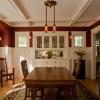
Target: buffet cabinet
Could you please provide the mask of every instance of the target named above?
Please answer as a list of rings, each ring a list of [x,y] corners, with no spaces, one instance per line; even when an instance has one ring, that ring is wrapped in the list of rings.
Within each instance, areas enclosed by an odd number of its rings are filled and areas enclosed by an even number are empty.
[[[66,67],[67,61],[66,56],[65,58],[66,51],[65,47],[66,47],[67,40],[66,39],[66,34],[62,33],[63,34],[55,33],[56,34],[52,33],[48,34],[43,33],[41,34],[34,34],[34,40],[33,38],[34,42],[33,40],[34,44],[34,52],[35,50],[34,54],[35,52],[34,60],[35,64],[34,62],[35,65],[33,66],[40,67],[42,66],[43,67]]]

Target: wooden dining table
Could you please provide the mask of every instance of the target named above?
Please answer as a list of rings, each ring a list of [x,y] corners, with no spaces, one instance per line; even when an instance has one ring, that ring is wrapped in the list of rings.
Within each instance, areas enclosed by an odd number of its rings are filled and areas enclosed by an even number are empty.
[[[31,89],[32,95],[32,100],[35,100],[34,92],[35,88],[70,88],[68,87],[73,88],[75,87],[76,83],[76,80],[73,75],[69,72],[67,68],[63,67],[37,67],[33,69],[28,75],[25,80],[26,87]],[[76,92],[74,88],[74,91],[76,97]]]

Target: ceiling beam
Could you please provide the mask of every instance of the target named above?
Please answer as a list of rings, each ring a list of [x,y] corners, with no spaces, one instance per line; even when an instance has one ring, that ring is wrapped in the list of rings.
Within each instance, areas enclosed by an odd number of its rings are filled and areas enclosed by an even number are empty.
[[[11,5],[18,13],[24,20],[30,27],[31,25],[31,24],[28,20],[27,18],[18,6],[14,1],[15,0],[8,0]]]
[[[89,27],[70,27],[60,26],[55,28],[57,28],[57,31],[89,31]],[[14,31],[44,31],[44,27],[39,26],[37,27],[12,27]],[[51,31],[52,31],[52,27],[48,27],[48,30]]]
[[[89,29],[90,27],[90,31],[91,30],[99,25],[100,25],[100,20],[98,20],[98,21],[91,25],[90,25]]]
[[[78,8],[78,10],[74,16],[73,17],[71,22],[70,20],[69,26],[75,23],[84,12],[89,6],[93,1],[94,0],[84,0],[84,2],[80,8],[79,10]]]

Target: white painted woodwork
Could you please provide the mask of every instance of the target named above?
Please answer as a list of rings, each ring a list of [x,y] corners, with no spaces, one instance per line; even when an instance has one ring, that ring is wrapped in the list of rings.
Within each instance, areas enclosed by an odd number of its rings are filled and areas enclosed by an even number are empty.
[[[91,33],[92,31],[92,40],[91,38],[92,42],[92,46],[91,51],[92,51],[91,60],[91,79],[95,79],[96,77],[96,44],[95,46],[96,38],[96,34],[99,30],[100,32],[100,26],[97,27],[93,29],[92,29]]]
[[[36,67],[60,67],[58,66],[66,67],[72,74],[74,66],[74,61],[77,57],[76,53],[75,55],[75,50],[78,48],[72,47],[68,47],[68,32],[64,32],[50,33],[37,32],[33,32],[33,47],[30,48],[30,47],[19,48],[16,42],[16,46],[15,48],[5,47],[0,47],[0,57],[6,57],[7,59],[7,63],[9,67],[14,67],[16,69],[16,73],[15,74],[17,78],[19,77],[23,77],[22,72],[20,60],[20,58],[23,58],[27,60],[28,66],[29,71],[30,71]],[[64,52],[64,56],[63,58],[51,59],[35,59],[35,50],[37,49],[36,46],[36,36],[40,36],[39,35],[43,36],[48,35],[54,36],[55,35],[59,36],[64,35],[65,37],[65,48],[63,49],[58,48],[54,50],[62,50]],[[86,72],[85,74],[87,78],[90,78],[95,79],[95,58],[94,53],[95,47],[94,49],[94,45],[92,42],[92,47],[87,47],[89,48],[83,47],[80,49],[83,50],[86,52],[86,56],[85,54],[84,58],[86,62],[85,67]],[[29,35],[26,31],[25,34],[24,33],[24,32],[18,32],[14,33],[16,34],[16,39],[15,39],[17,43],[17,36],[21,35],[21,33],[22,35],[23,33],[28,39]],[[81,32],[72,32],[72,34],[84,34]],[[95,36],[92,36],[92,40],[94,37]],[[50,49],[52,48],[47,48]]]
[[[23,77],[22,75],[22,71],[20,62],[20,58],[23,58],[27,60],[29,71],[30,71],[36,67],[60,67],[58,66],[66,67],[72,74],[74,66],[74,61],[77,57],[77,54],[76,56],[75,51],[78,48],[72,47],[68,47],[68,32],[57,32],[52,34],[52,33],[35,32],[33,32],[33,33],[33,46],[32,48],[28,47],[20,48],[17,46],[17,43],[16,43],[16,47],[9,50],[9,54],[11,58],[12,63],[11,63],[16,69],[16,77]],[[63,58],[51,59],[35,59],[35,50],[46,50],[43,48],[36,48],[36,37],[41,35],[42,36],[62,36],[62,34],[65,38],[65,48],[61,49],[63,48],[58,48],[54,49],[53,47],[54,50],[62,50],[64,54]],[[82,47],[81,50],[85,50],[86,54],[84,57],[84,58],[86,61],[86,77],[91,78],[91,64],[92,60],[91,62],[92,57],[91,54],[92,54],[91,47],[90,48]],[[25,35],[23,32],[16,32],[16,40],[17,38],[17,36],[22,35],[20,34],[24,34],[27,38],[29,34],[26,31]],[[73,32],[73,34],[84,34],[81,32]],[[49,51],[51,48],[48,48]],[[2,51],[3,53],[3,48]],[[1,56],[3,56],[2,54]],[[17,39],[16,41],[17,42]]]

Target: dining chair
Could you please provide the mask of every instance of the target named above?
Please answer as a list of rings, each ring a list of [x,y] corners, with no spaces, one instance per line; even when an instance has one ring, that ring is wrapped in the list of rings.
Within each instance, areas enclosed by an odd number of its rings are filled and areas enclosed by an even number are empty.
[[[28,70],[27,61],[26,60],[22,60],[21,62],[22,70],[24,78],[23,80],[26,78],[29,73]]]
[[[25,81],[24,83],[25,78],[28,74],[28,71],[27,64],[26,60],[25,60],[21,62],[23,75],[24,77],[21,81],[20,83],[19,81],[19,83],[12,86],[11,85],[12,89],[9,91],[8,92],[8,93],[5,99],[6,100],[6,99],[9,100],[14,100],[14,99],[19,92],[21,90],[25,88]],[[28,89],[27,90],[28,92]]]
[[[1,87],[3,87],[3,83],[4,81],[13,80],[13,85],[15,83],[15,79],[14,75],[15,73],[15,69],[13,68],[8,68],[6,58],[0,58],[0,77]]]
[[[28,70],[27,61],[26,60],[22,60],[21,63],[22,70],[24,78],[23,77],[23,81],[25,81],[25,79],[29,73]],[[31,97],[31,95],[29,89],[29,87],[28,89],[26,85],[25,96],[25,100],[26,100],[26,97]]]
[[[29,73],[28,70],[27,61],[26,60],[22,60],[21,62],[22,70],[24,78],[23,80],[25,81],[26,78]],[[35,90],[35,96],[36,98],[40,97],[41,99],[42,100],[43,98],[44,93],[44,89],[42,88],[40,88],[36,87]],[[31,93],[32,95],[31,90],[31,88],[26,86],[25,95],[25,100],[26,100],[27,97],[32,97]]]

